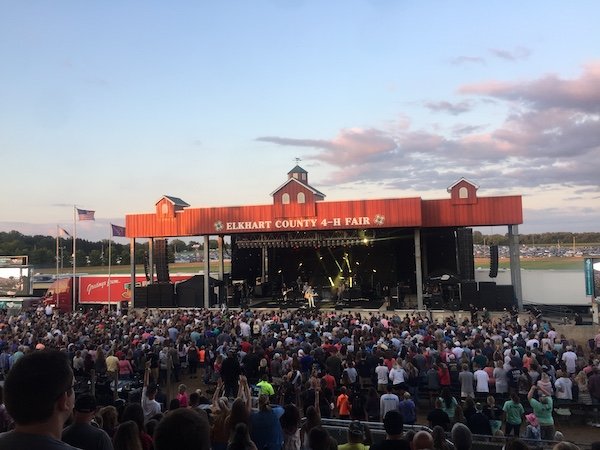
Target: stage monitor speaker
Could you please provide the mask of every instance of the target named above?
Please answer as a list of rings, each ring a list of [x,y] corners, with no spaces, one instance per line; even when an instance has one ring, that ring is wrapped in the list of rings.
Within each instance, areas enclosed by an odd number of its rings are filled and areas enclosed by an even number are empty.
[[[496,245],[490,245],[490,268],[489,277],[492,278],[496,278],[498,273],[498,261],[499,257],[498,250],[498,246]]]
[[[170,280],[168,264],[168,250],[167,239],[158,239],[154,241],[154,262],[156,269],[157,279],[158,283],[168,283]]]
[[[159,308],[161,305],[161,292],[160,285],[156,284],[150,284],[146,287],[147,291],[147,308]]]
[[[458,258],[458,268],[461,279],[466,280],[475,280],[474,263],[473,240],[473,230],[470,228],[461,228],[456,231]]]
[[[147,287],[136,287],[135,290],[134,304],[134,308],[144,308],[144,309],[148,307],[147,298]]]

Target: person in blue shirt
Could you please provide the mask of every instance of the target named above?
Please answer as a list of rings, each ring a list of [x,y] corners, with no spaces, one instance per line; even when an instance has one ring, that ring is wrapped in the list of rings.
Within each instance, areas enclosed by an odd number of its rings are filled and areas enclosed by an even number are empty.
[[[283,445],[283,433],[279,419],[277,415],[270,406],[269,401],[269,397],[265,395],[259,395],[259,410],[252,413],[250,418],[251,426],[251,437],[257,448],[263,450],[281,450]]]

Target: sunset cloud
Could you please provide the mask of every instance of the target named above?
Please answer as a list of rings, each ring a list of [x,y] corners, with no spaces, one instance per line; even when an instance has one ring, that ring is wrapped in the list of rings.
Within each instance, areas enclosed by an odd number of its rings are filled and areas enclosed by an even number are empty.
[[[447,101],[439,101],[437,102],[429,102],[425,103],[425,107],[431,111],[436,112],[445,112],[449,113],[453,115],[458,115],[470,111],[472,107],[469,101],[464,101],[456,103],[452,103]]]
[[[329,140],[293,139],[278,137],[264,137],[257,140],[283,145],[313,148],[317,152],[307,158],[328,163],[333,171],[328,180],[331,184],[352,182],[381,183],[396,189],[429,190],[443,188],[462,176],[475,180],[484,180],[488,189],[531,189],[543,186],[570,186],[600,194],[598,175],[600,171],[600,63],[596,62],[585,66],[580,76],[573,79],[563,79],[556,75],[546,75],[530,81],[512,82],[494,80],[466,85],[459,88],[460,93],[472,97],[457,103],[445,101],[430,102],[425,105],[430,111],[457,114],[468,111],[481,100],[490,99],[499,105],[506,104],[508,113],[500,125],[490,129],[489,125],[472,125],[461,123],[442,129],[415,129],[409,120],[393,130],[365,129],[345,129]]]

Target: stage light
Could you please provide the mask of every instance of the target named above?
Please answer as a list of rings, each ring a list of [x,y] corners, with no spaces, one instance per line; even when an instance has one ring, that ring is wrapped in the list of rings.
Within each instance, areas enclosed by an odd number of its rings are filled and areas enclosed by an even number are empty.
[[[369,241],[367,238],[364,238],[362,242],[366,245],[370,242]]]
[[[280,274],[282,273],[282,269],[279,269],[277,273]]]
[[[356,265],[360,265],[360,264],[357,260],[355,263]]]
[[[303,264],[303,262],[300,262],[298,266],[300,268]]]
[[[334,285],[334,282],[330,276],[328,278],[331,286],[334,287],[335,283]]]
[[[378,271],[376,269],[372,269],[372,272],[375,273]]]

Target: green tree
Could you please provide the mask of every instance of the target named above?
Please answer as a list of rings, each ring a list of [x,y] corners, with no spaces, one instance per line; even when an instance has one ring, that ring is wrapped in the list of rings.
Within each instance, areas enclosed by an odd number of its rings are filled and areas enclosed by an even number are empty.
[[[89,264],[92,266],[99,266],[103,265],[103,261],[102,254],[100,250],[95,249],[90,252],[89,257]]]

